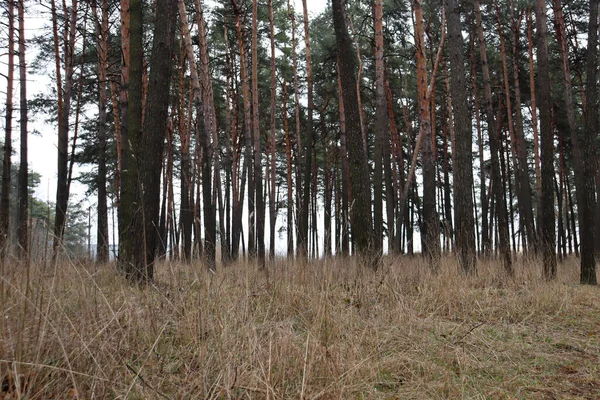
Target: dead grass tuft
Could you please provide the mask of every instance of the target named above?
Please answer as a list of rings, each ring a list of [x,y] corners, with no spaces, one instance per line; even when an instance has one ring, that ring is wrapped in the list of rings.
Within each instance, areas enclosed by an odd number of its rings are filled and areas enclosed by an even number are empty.
[[[29,285],[22,265],[5,265],[0,277],[0,399],[97,398],[133,399],[248,398],[287,399],[430,398],[600,398],[600,293],[597,287],[578,286],[577,261],[570,260],[560,265],[556,282],[542,282],[540,267],[533,262],[517,262],[515,278],[506,278],[497,262],[480,262],[478,276],[462,276],[453,258],[445,259],[440,271],[433,275],[419,258],[388,259],[378,272],[355,269],[352,260],[330,260],[301,265],[282,260],[270,264],[269,278],[248,264],[223,267],[214,275],[200,265],[164,264],[157,268],[157,284],[142,289],[128,285],[110,266],[69,263],[50,271],[32,265]]]

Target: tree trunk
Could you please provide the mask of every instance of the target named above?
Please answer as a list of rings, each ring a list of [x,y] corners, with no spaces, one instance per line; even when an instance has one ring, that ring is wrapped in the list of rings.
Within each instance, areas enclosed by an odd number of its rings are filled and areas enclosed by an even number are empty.
[[[307,119],[304,148],[304,175],[302,201],[302,206],[300,216],[299,254],[305,257],[308,255],[308,237],[309,227],[308,223],[309,211],[309,206],[311,195],[311,178],[312,168],[313,136],[313,94],[312,67],[310,43],[309,26],[307,6],[307,0],[302,0],[303,8],[303,17],[305,37],[306,70],[307,88]]]
[[[481,60],[484,89],[484,109],[486,110],[491,158],[491,170],[490,177],[494,199],[494,207],[496,212],[499,237],[498,243],[500,251],[502,255],[504,268],[509,274],[513,274],[512,261],[510,249],[508,226],[508,221],[505,198],[502,190],[501,171],[499,162],[500,140],[500,126],[495,117],[495,113],[492,106],[492,97],[489,67],[487,60],[486,47],[484,38],[479,0],[474,0],[474,6]]]
[[[439,220],[436,208],[436,191],[435,162],[433,154],[431,138],[432,132],[430,110],[430,97],[428,93],[428,80],[426,54],[424,34],[422,0],[414,0],[413,4],[415,19],[415,35],[417,78],[417,87],[419,103],[419,120],[423,144],[421,149],[423,169],[423,218],[421,228],[422,245],[423,253],[428,259],[431,267],[435,270],[439,267],[439,262],[441,254],[439,232]]]
[[[20,160],[18,182],[18,209],[17,232],[19,251],[19,257],[22,259],[29,259],[28,209],[28,123],[27,88],[26,61],[25,53],[26,49],[25,43],[24,8],[24,0],[18,0],[17,6],[18,10],[18,23],[19,21],[18,36],[19,70],[20,84]]]
[[[375,121],[374,172],[374,207],[374,225],[373,250],[380,256],[383,252],[383,232],[384,228],[383,215],[383,148],[390,145],[384,141],[387,136],[388,126],[387,104],[385,92],[384,70],[383,57],[383,0],[375,0],[373,7],[374,30],[375,76],[375,86],[376,108]],[[388,221],[388,231],[390,228],[390,221]]]
[[[177,11],[177,0],[156,0],[156,19],[150,63],[152,67],[150,70],[145,114],[142,146],[140,154],[144,154],[144,162],[139,164],[141,168],[141,205],[143,209],[143,215],[141,228],[145,241],[144,245],[137,251],[146,253],[138,256],[138,260],[143,260],[145,273],[149,280],[153,280],[154,266],[156,258],[156,251],[159,245],[160,187],[160,181],[165,139],[168,128],[168,113],[170,85],[173,61],[172,63]]]
[[[528,38],[529,66],[530,93],[531,101],[531,109],[532,125],[534,137],[534,159],[536,175],[536,193],[537,217],[537,229],[536,236],[539,240],[541,216],[541,198],[542,194],[541,187],[541,173],[540,152],[538,128],[537,108],[535,82],[535,75],[533,59],[533,28],[531,8],[528,8],[527,13]]]
[[[269,220],[270,224],[269,257],[274,260],[275,254],[275,236],[276,220],[277,216],[276,211],[275,197],[276,187],[276,137],[276,83],[276,63],[274,22],[273,5],[273,0],[268,0],[269,16],[270,48],[271,51],[270,58],[271,75],[270,88],[271,99],[270,110],[270,122],[269,151],[270,155],[268,169],[269,173],[267,177],[270,181],[268,193],[269,197]]]
[[[351,212],[352,232],[357,254],[368,257],[367,263],[376,267],[370,255],[372,239],[372,225],[370,199],[371,201],[367,156],[364,151],[360,124],[360,118],[356,90],[355,59],[352,49],[352,43],[346,25],[344,6],[342,0],[332,0],[332,11],[338,54],[338,58],[346,123],[352,192],[354,202]]]
[[[263,193],[263,186],[262,157],[259,118],[259,111],[258,72],[258,29],[257,25],[258,17],[258,0],[253,0],[252,25],[252,95],[253,111],[252,119],[254,150],[254,172],[253,177],[255,184],[255,210],[256,230],[257,258],[257,264],[260,269],[265,269],[265,254],[264,231],[265,207]],[[307,48],[308,53],[307,60],[310,60],[310,55],[309,48]],[[309,104],[313,98],[309,97]]]
[[[3,263],[8,253],[8,246],[10,210],[10,199],[12,143],[13,96],[14,78],[15,30],[15,22],[14,1],[8,1],[8,63],[7,80],[6,103],[5,130],[3,154],[3,167],[0,203],[0,262]],[[53,24],[57,23],[54,15]]]
[[[522,105],[519,74],[518,51],[518,41],[520,33],[521,18],[515,18],[514,13],[515,7],[512,0],[510,1],[510,10],[512,22],[513,44],[512,43],[513,63],[513,75],[515,103],[515,135],[520,174],[519,175],[520,181],[518,184],[521,194],[522,204],[521,211],[523,214],[521,219],[524,226],[520,229],[526,238],[527,248],[523,250],[527,252],[535,251],[537,240],[535,228],[532,200],[532,194],[527,156],[527,149],[523,129]]]
[[[455,0],[446,0],[448,32],[448,47],[451,72],[451,93],[453,101],[455,141],[456,148],[453,147],[454,216],[456,232],[456,245],[459,257],[459,261],[464,271],[468,273],[474,272],[476,267],[476,258],[472,192],[473,186],[472,123],[468,107],[466,75],[464,70],[463,41],[461,29],[459,1]]]
[[[101,17],[98,17],[96,7],[96,1],[91,2],[94,10],[94,17],[96,21],[98,64],[98,105],[99,109],[98,120],[98,165],[97,186],[98,194],[97,217],[97,252],[96,259],[98,263],[105,263],[109,261],[108,218],[106,181],[107,170],[106,165],[107,113],[107,95],[106,91],[107,79],[107,70],[109,24],[108,5],[108,0],[102,0],[101,7]]]
[[[283,86],[283,120],[286,145],[287,187],[287,258],[293,258],[294,254],[294,245],[293,210],[293,198],[292,175],[292,156],[291,141],[288,123],[287,102],[287,84],[284,79]]]
[[[58,152],[57,185],[55,215],[53,250],[53,260],[56,260],[58,254],[61,250],[62,242],[66,220],[69,193],[68,182],[68,162],[69,120],[70,114],[74,72],[74,63],[75,57],[74,52],[77,27],[78,7],[78,0],[72,0],[70,15],[63,2],[65,22],[64,41],[64,59],[65,77],[64,87],[59,88],[63,93],[63,109],[60,117],[61,121],[58,132]]]
[[[594,194],[594,180],[593,161],[595,148],[594,143],[598,129],[597,113],[592,110],[596,110],[597,98],[598,37],[598,16],[599,0],[590,0],[590,9],[586,66],[586,74],[585,97],[588,111],[585,115],[584,133],[581,139],[581,146],[585,162],[583,171],[584,189],[585,198],[578,207],[579,216],[581,267],[580,280],[581,284],[596,284],[596,267],[594,247],[600,236],[600,231],[593,226],[593,218],[594,212],[597,207]]]
[[[536,14],[537,55],[538,74],[537,79],[537,88],[539,107],[541,142],[541,230],[541,249],[543,258],[544,278],[549,279],[554,279],[556,275],[555,230],[555,217],[553,185],[554,167],[554,139],[551,112],[551,101],[548,47],[546,6],[544,0],[536,0],[535,8]]]
[[[142,128],[142,101],[143,49],[143,5],[141,0],[131,0],[129,5],[130,27],[130,43],[129,76],[127,120],[127,138],[123,131],[122,160],[121,214],[119,220],[119,260],[128,279],[134,282],[144,282],[151,278],[140,262],[138,249],[144,244],[143,232],[133,235],[132,234],[139,225],[138,218],[143,218],[142,210],[137,202],[139,190],[138,160]]]
[[[213,146],[218,146],[217,137],[217,122],[215,113],[211,72],[208,46],[206,41],[207,35],[206,24],[203,15],[203,6],[201,0],[195,0],[196,18],[198,29],[200,53],[200,66],[199,70],[202,87],[203,103],[203,120],[198,120],[199,125],[198,134],[199,144],[202,150],[202,189],[203,193],[205,232],[204,254],[208,268],[214,271],[216,267],[216,213],[212,195],[211,181],[212,177],[211,170],[211,163],[214,158],[216,174],[220,173],[218,158],[218,152],[214,152]]]

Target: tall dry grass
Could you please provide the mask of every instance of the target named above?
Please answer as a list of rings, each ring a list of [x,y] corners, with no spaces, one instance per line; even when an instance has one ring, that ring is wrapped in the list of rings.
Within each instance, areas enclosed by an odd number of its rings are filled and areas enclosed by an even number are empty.
[[[49,270],[32,264],[27,281],[27,268],[18,264],[4,264],[0,278],[0,399],[26,398],[137,399],[267,398],[272,399],[452,398],[600,398],[600,293],[597,287],[579,287],[576,260],[560,264],[556,282],[542,282],[540,267],[533,262],[517,262],[515,278],[507,278],[496,262],[480,262],[478,276],[463,276],[452,258],[445,259],[439,274],[433,275],[419,258],[388,260],[378,272],[356,269],[352,259],[296,264],[282,260],[271,264],[268,276],[245,263],[222,268],[214,275],[200,265],[161,264],[157,269],[156,284],[144,288],[132,287],[114,272],[114,267],[68,262]]]

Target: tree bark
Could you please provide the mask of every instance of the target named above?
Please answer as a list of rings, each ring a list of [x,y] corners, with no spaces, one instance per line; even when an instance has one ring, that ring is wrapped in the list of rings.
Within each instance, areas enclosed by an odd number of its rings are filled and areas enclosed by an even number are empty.
[[[98,106],[99,110],[98,117],[98,146],[97,199],[98,203],[97,208],[97,252],[96,259],[98,263],[105,263],[109,261],[108,220],[108,215],[106,181],[107,170],[106,165],[107,125],[107,94],[106,89],[107,81],[108,39],[109,31],[108,0],[102,0],[101,5],[101,16],[99,17],[97,11],[96,1],[94,0],[92,4],[96,24],[98,63]]]
[[[75,57],[74,53],[76,34],[76,28],[78,13],[78,0],[73,0],[71,6],[70,15],[64,5],[65,28],[63,41],[64,51],[64,55],[63,59],[65,71],[65,76],[64,87],[59,88],[63,93],[63,107],[61,115],[61,121],[59,125],[57,147],[58,151],[57,184],[54,231],[53,250],[53,259],[55,261],[61,249],[65,226],[69,195],[68,180],[68,164],[69,120],[70,114],[74,72],[74,63]]]
[[[355,58],[352,51],[352,43],[346,25],[344,5],[342,0],[332,0],[332,11],[337,47],[346,122],[352,193],[354,201],[351,210],[352,232],[357,254],[367,257],[369,265],[375,265],[370,255],[372,239],[372,224],[370,200],[371,200],[367,157],[364,151],[360,123],[360,113],[356,91]]]
[[[220,173],[219,169],[218,156],[213,147],[218,145],[217,138],[216,114],[215,113],[211,72],[208,46],[206,41],[207,35],[206,23],[203,16],[203,6],[201,0],[195,0],[196,18],[198,29],[200,53],[200,77],[203,90],[203,121],[199,120],[200,125],[198,131],[199,144],[202,150],[202,190],[203,194],[205,231],[204,252],[206,262],[209,269],[214,271],[216,267],[216,214],[215,205],[212,197],[211,178],[211,162],[215,162],[215,174]]]
[[[15,31],[15,22],[14,1],[8,1],[8,60],[5,125],[5,130],[3,154],[3,166],[0,205],[0,262],[4,262],[5,257],[8,253],[8,246],[10,210],[10,198],[12,143],[13,96],[14,80]]]
[[[24,13],[24,0],[18,0],[17,6],[18,10],[18,23],[19,21],[18,36],[19,70],[20,86],[20,158],[18,182],[18,209],[17,234],[19,249],[19,257],[23,260],[29,258],[28,208],[28,121],[26,59]]]
[[[598,116],[595,112],[597,103],[597,78],[598,56],[598,18],[599,0],[590,0],[590,6],[588,42],[586,65],[586,74],[585,97],[588,111],[585,115],[584,133],[581,139],[584,160],[589,161],[584,163],[583,175],[585,199],[582,199],[582,205],[578,206],[579,216],[581,267],[580,280],[581,284],[590,284],[595,285],[597,281],[596,274],[596,265],[594,248],[600,236],[600,232],[593,224],[593,214],[597,206],[594,194],[594,180],[593,161],[595,148],[594,143],[598,130]]]
[[[164,150],[164,145],[168,127],[168,113],[170,86],[172,70],[175,30],[177,11],[177,0],[157,0],[156,5],[155,25],[150,65],[147,99],[146,104],[143,135],[140,154],[144,154],[144,160],[141,164],[141,205],[143,209],[143,223],[140,227],[144,234],[145,245],[137,250],[146,254],[138,256],[138,260],[143,260],[146,276],[151,280],[153,279],[156,254],[159,244],[160,190],[160,181]]]
[[[385,92],[383,53],[383,0],[375,0],[373,7],[374,30],[375,76],[375,91],[376,103],[375,126],[374,167],[374,213],[374,225],[373,250],[379,255],[383,255],[383,233],[384,229],[383,216],[383,148],[390,145],[384,140],[387,138],[388,126],[387,102]],[[393,226],[388,218],[387,225],[389,231],[393,231]]]
[[[476,253],[475,242],[472,192],[473,186],[472,130],[472,124],[468,106],[466,74],[464,69],[463,42],[461,27],[459,2],[455,0],[446,0],[448,35],[448,48],[451,73],[451,93],[454,116],[455,147],[453,151],[454,213],[456,232],[456,245],[459,261],[463,270],[468,273],[476,272]]]
[[[484,108],[486,112],[491,158],[491,170],[490,177],[498,228],[498,243],[500,252],[502,256],[504,268],[509,274],[513,274],[512,259],[510,249],[508,226],[508,221],[505,198],[503,193],[501,177],[502,172],[500,168],[499,156],[500,146],[500,126],[496,120],[492,104],[492,95],[489,68],[483,31],[479,0],[474,0],[474,6],[482,69],[484,89]],[[494,224],[490,224],[491,230]]]
[[[253,113],[252,118],[253,137],[254,145],[254,172],[253,177],[255,184],[256,234],[257,256],[257,264],[260,269],[265,269],[265,254],[264,231],[265,207],[263,193],[263,183],[262,158],[259,118],[259,111],[258,72],[258,29],[257,25],[258,17],[258,0],[253,0],[252,25],[252,101],[253,105],[252,109]],[[308,47],[307,60],[310,60],[310,53]],[[309,104],[312,99],[309,96]],[[307,34],[307,43],[308,41],[308,32]]]
[[[422,247],[423,253],[428,259],[432,269],[438,269],[441,255],[439,232],[439,220],[436,208],[436,190],[435,163],[431,138],[432,134],[430,110],[430,93],[428,93],[428,77],[424,34],[422,0],[414,0],[413,5],[415,20],[415,35],[417,78],[417,88],[418,94],[420,131],[422,129],[422,146],[421,150],[423,169],[423,218],[421,227]],[[414,153],[418,153],[417,148]]]
[[[548,45],[546,5],[544,0],[536,0],[535,7],[537,43],[537,64],[538,68],[537,87],[539,109],[541,144],[541,230],[541,249],[543,261],[544,278],[549,279],[554,279],[556,275],[555,230],[555,215],[553,186],[554,166],[554,139],[551,112],[551,102]]]
[[[119,219],[119,261],[126,276],[131,282],[142,283],[151,278],[136,257],[139,255],[138,248],[144,244],[143,231],[132,235],[136,228],[140,226],[136,219],[143,218],[141,206],[137,202],[139,190],[138,160],[142,128],[142,95],[143,55],[143,0],[131,0],[129,5],[130,27],[130,45],[128,97],[127,120],[127,136],[123,131],[122,156],[122,180],[120,209],[122,209]]]
[[[307,118],[304,148],[304,176],[301,213],[300,218],[300,230],[299,253],[305,257],[308,255],[308,237],[309,227],[308,222],[309,206],[311,195],[311,175],[313,168],[313,162],[312,155],[314,143],[313,142],[313,93],[312,66],[308,17],[307,4],[307,0],[302,0],[303,8],[303,17],[305,37],[306,70],[307,88]]]

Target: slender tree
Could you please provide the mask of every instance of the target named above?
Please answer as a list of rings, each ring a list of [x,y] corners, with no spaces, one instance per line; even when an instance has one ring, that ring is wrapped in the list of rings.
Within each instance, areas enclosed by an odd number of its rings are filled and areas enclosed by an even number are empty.
[[[24,0],[18,0],[17,6],[18,10],[18,20],[19,24],[18,33],[19,76],[20,80],[20,158],[18,182],[18,209],[17,232],[20,259],[25,259],[29,257],[28,209],[28,183],[29,179],[28,166],[28,120],[26,58],[25,33],[25,19]]]
[[[262,157],[259,118],[258,65],[258,0],[253,0],[252,27],[252,109],[253,113],[252,118],[252,124],[254,147],[254,171],[253,178],[255,183],[256,227],[257,257],[257,261],[259,268],[265,268],[264,222],[265,214],[265,209],[263,193]],[[313,99],[309,98],[309,102]]]
[[[108,221],[107,193],[106,184],[107,177],[106,158],[107,136],[107,92],[108,46],[109,24],[109,12],[107,0],[102,0],[101,5],[101,15],[98,16],[96,1],[94,0],[92,5],[96,26],[98,63],[97,67],[98,71],[98,127],[97,131],[98,149],[97,199],[97,262],[102,263],[109,262]]]
[[[552,124],[550,82],[548,47],[546,5],[544,0],[536,0],[535,7],[537,43],[537,60],[538,72],[536,86],[538,97],[541,144],[541,209],[540,228],[541,249],[544,275],[545,279],[554,279],[556,275],[555,230],[555,215],[553,181],[554,173],[554,137]]]
[[[587,55],[585,96],[588,112],[585,113],[585,120],[584,131],[581,141],[584,159],[588,161],[584,163],[583,178],[583,186],[586,197],[578,207],[579,213],[579,224],[581,248],[581,268],[580,283],[585,284],[596,284],[596,266],[594,254],[594,246],[600,233],[595,228],[592,222],[593,209],[597,208],[594,196],[594,174],[592,161],[594,154],[594,142],[597,136],[598,128],[598,114],[592,111],[596,109],[597,99],[597,78],[598,56],[598,18],[599,0],[591,0],[590,5]]]
[[[127,278],[134,282],[143,282],[151,278],[138,260],[139,248],[144,245],[144,232],[133,233],[140,224],[135,219],[143,217],[141,208],[137,201],[139,190],[138,160],[140,155],[138,152],[142,129],[142,90],[143,60],[143,0],[129,0],[130,36],[129,73],[127,120],[127,132],[123,131],[122,154],[122,182],[120,198],[119,233],[119,262]]]
[[[5,134],[4,139],[2,181],[0,200],[0,262],[3,262],[7,254],[8,245],[10,210],[10,198],[12,143],[13,98],[14,78],[15,30],[15,23],[14,1],[8,1],[8,60],[5,125]]]
[[[66,223],[67,210],[69,194],[68,175],[68,163],[69,159],[68,152],[71,105],[71,101],[74,82],[75,52],[75,46],[77,29],[78,9],[78,0],[72,0],[70,12],[67,8],[65,2],[63,2],[63,10],[65,22],[64,26],[63,45],[64,83],[64,87],[57,87],[58,91],[63,91],[63,105],[58,130],[58,146],[57,188],[56,197],[53,250],[53,260],[57,257],[60,249]],[[61,57],[56,53],[57,58]]]
[[[429,259],[430,264],[433,269],[438,269],[441,254],[439,232],[439,220],[436,208],[436,191],[435,162],[432,147],[432,135],[430,107],[431,103],[430,98],[431,92],[428,93],[428,79],[424,31],[423,5],[421,0],[413,0],[413,7],[415,18],[415,34],[417,77],[417,87],[419,102],[419,119],[423,145],[421,150],[423,169],[423,218],[421,230],[423,254]],[[418,153],[417,148],[414,153]]]
[[[490,73],[483,30],[481,13],[479,0],[474,0],[474,11],[476,19],[477,31],[481,61],[484,91],[484,108],[486,112],[487,127],[488,131],[490,150],[491,166],[490,177],[494,201],[493,205],[495,212],[490,212],[492,223],[495,216],[497,220],[498,232],[498,243],[500,252],[502,256],[504,268],[509,274],[513,274],[512,259],[510,248],[508,226],[508,219],[506,207],[506,202],[502,186],[502,171],[500,167],[499,155],[501,150],[500,141],[500,125],[496,119],[496,114],[493,108],[493,104]],[[494,227],[490,222],[490,231]]]
[[[375,166],[373,183],[374,187],[374,241],[373,246],[375,251],[380,255],[383,251],[383,148],[389,145],[384,141],[387,137],[388,127],[387,103],[385,92],[384,70],[383,57],[383,0],[375,0],[373,6],[375,58],[375,88],[376,104],[375,127],[374,166]],[[388,231],[393,228],[388,216]]]
[[[460,264],[465,272],[473,272],[475,269],[476,255],[473,210],[473,199],[472,195],[473,183],[472,126],[467,100],[467,83],[465,77],[463,39],[460,21],[460,8],[458,0],[446,0],[448,36],[448,49],[451,72],[451,90],[454,118],[455,146],[453,146],[453,165],[454,171],[453,175],[454,189],[454,217],[456,229],[456,245]]]

